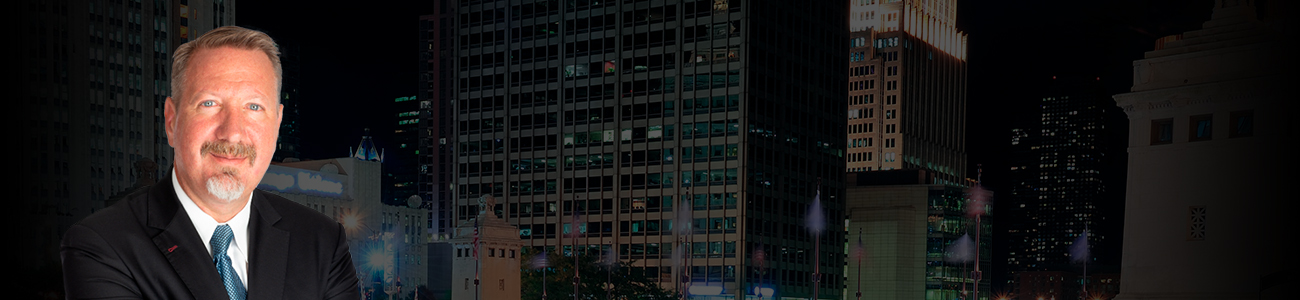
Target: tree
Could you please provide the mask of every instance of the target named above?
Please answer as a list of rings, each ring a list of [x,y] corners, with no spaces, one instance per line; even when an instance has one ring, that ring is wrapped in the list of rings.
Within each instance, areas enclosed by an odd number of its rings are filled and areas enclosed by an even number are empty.
[[[578,257],[581,280],[579,286],[579,299],[602,300],[669,299],[674,299],[674,293],[661,287],[656,280],[630,267],[629,263],[620,261],[613,265],[612,273],[608,273],[610,267],[600,263],[601,257],[597,255],[583,255]],[[537,257],[541,253],[530,253],[524,255],[521,266],[522,289],[521,299],[538,300],[542,299],[544,277],[546,281],[547,300],[557,300],[574,299],[573,276],[574,259],[550,253],[546,258],[548,267],[534,269],[532,262],[542,261]],[[606,293],[607,281],[612,281],[613,289],[612,293]],[[607,297],[612,294],[613,298]]]

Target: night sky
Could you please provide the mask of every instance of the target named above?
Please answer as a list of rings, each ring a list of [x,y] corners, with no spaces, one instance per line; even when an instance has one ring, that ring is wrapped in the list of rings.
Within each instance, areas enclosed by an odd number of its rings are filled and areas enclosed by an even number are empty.
[[[265,31],[280,43],[298,45],[300,54],[299,101],[302,158],[321,159],[348,156],[347,150],[358,145],[365,128],[370,128],[377,145],[382,148],[395,148],[390,136],[396,122],[393,98],[417,95],[419,85],[419,16],[433,13],[434,1],[384,1],[369,5],[356,4],[332,5],[278,1],[240,1],[236,18],[236,25]]]
[[[958,28],[968,34],[969,45],[967,150],[969,178],[976,178],[976,164],[983,164],[985,185],[999,194],[1009,194],[1007,152],[1013,125],[1038,119],[1038,101],[1052,76],[1074,76],[1101,77],[1109,95],[1127,92],[1132,83],[1132,62],[1152,49],[1156,38],[1201,28],[1212,12],[1213,0],[1057,1],[1026,0],[982,1],[964,0],[958,3]],[[373,5],[295,5],[274,1],[239,2],[236,24],[263,30],[282,42],[297,44],[302,55],[300,80],[302,157],[314,159],[340,157],[357,144],[364,128],[370,127],[380,148],[393,147],[387,135],[393,128],[392,98],[415,95],[418,87],[418,16],[432,13],[434,1],[387,1]],[[1122,209],[1127,121],[1117,107],[1110,112],[1108,169],[1103,178],[1117,209]],[[1108,262],[1118,264],[1118,247],[1098,254],[1116,256]]]

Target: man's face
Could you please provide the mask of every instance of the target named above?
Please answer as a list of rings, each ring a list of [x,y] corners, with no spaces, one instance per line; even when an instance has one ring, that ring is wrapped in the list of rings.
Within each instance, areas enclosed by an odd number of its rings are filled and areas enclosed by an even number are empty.
[[[175,150],[175,167],[178,183],[190,194],[204,200],[230,203],[246,198],[262,179],[274,152],[283,108],[279,103],[275,71],[270,59],[262,51],[221,47],[213,49],[201,49],[192,53],[181,95],[174,95],[165,102],[166,131],[169,143]]]

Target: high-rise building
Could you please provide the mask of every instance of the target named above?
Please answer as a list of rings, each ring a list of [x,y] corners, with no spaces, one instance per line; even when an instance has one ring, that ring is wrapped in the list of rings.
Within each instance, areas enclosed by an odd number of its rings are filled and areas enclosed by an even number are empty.
[[[426,201],[424,207],[428,216],[426,227],[429,239],[428,254],[429,262],[428,277],[432,284],[428,288],[436,294],[450,293],[450,287],[438,283],[450,282],[456,276],[437,266],[450,265],[448,257],[452,257],[454,247],[448,243],[455,233],[456,219],[452,217],[456,202],[452,195],[455,163],[452,144],[454,140],[453,111],[452,103],[456,92],[453,88],[457,73],[455,44],[457,28],[453,25],[456,7],[452,1],[435,1],[434,14],[421,16],[419,20],[420,85],[418,91],[420,120],[418,130],[418,162],[417,193]]]
[[[1092,248],[1108,243],[1112,233],[1106,223],[1120,220],[1108,220],[1101,206],[1123,202],[1106,199],[1106,186],[1103,180],[1105,154],[1107,149],[1106,122],[1107,109],[1113,107],[1099,77],[1054,76],[1043,84],[1044,90],[1037,104],[1039,112],[1028,122],[1012,130],[1011,147],[1013,154],[1009,175],[1012,187],[1010,196],[1002,198],[1012,202],[1003,218],[1002,231],[1008,236],[1002,257],[1010,272],[1031,271],[1063,271],[1081,273],[1083,266],[1079,259],[1095,264],[1098,259],[1094,254],[1087,258],[1073,257],[1070,248],[1086,230],[1088,245]],[[1023,277],[1009,274],[1009,281]],[[1108,261],[1119,261],[1116,256]]]
[[[392,145],[394,149],[385,153],[384,196],[384,203],[396,204],[405,203],[412,197],[419,197],[422,203],[424,198],[419,196],[417,186],[420,164],[418,160],[419,151],[420,117],[420,103],[417,96],[396,97],[393,101],[396,112],[394,116],[395,128],[392,136],[394,140]]]
[[[473,199],[491,193],[500,203],[492,209],[517,228],[529,252],[549,249],[561,253],[613,251],[634,264],[631,271],[651,274],[663,286],[697,296],[719,295],[742,297],[769,290],[778,297],[841,298],[844,232],[829,229],[818,240],[804,225],[810,203],[820,193],[828,224],[839,224],[843,218],[844,65],[845,1],[808,2],[712,0],[684,1],[542,1],[468,1],[456,3],[448,17],[435,22],[455,36],[437,36],[443,50],[428,58],[439,61],[435,81],[451,92],[454,137],[446,142],[455,148],[454,190],[448,222],[461,223],[480,211]],[[676,214],[685,210],[690,222],[674,222]],[[816,286],[811,278],[818,269],[823,275]],[[683,254],[678,268],[673,259],[675,250]],[[690,225],[689,235],[673,233]]]
[[[58,248],[63,232],[74,223],[103,207],[112,195],[133,187],[136,178],[159,178],[171,169],[172,153],[164,129],[164,101],[171,94],[172,52],[181,44],[217,27],[235,24],[235,0],[201,0],[163,1],[141,0],[113,1],[87,1],[22,1],[10,5],[16,16],[14,23],[19,33],[15,63],[18,93],[13,121],[24,156],[17,166],[22,182],[16,186],[17,214],[26,230],[20,231],[20,240],[29,241],[24,259],[16,260],[21,273],[38,275],[21,277],[35,281],[31,285],[20,282],[18,286],[58,292],[62,287],[49,285],[59,282]],[[141,172],[159,174],[155,176],[136,176]],[[136,165],[152,167],[137,170]],[[137,164],[144,159],[155,162]]]
[[[279,48],[282,67],[282,76],[280,102],[283,106],[280,128],[278,135],[277,147],[272,161],[281,162],[288,158],[304,159],[301,156],[301,131],[299,104],[301,100],[299,96],[301,69],[300,60],[302,56],[301,49],[296,42],[290,41],[291,37],[274,37]],[[273,31],[267,33],[274,35]]]
[[[420,17],[420,75],[422,84],[419,88],[420,105],[419,146],[420,176],[417,181],[418,193],[429,202],[430,216],[428,228],[434,240],[444,240],[450,237],[456,224],[451,214],[454,208],[452,195],[454,160],[455,156],[450,142],[454,141],[453,113],[452,100],[455,96],[454,83],[457,75],[454,63],[456,59],[455,52],[456,27],[451,24],[455,21],[454,5],[449,1],[439,1],[435,6],[435,14]]]
[[[1200,29],[1160,38],[1154,49],[1133,63],[1133,84],[1130,92],[1113,96],[1130,120],[1128,174],[1120,295],[1115,299],[1293,299],[1296,285],[1293,274],[1300,265],[1294,258],[1292,240],[1296,207],[1293,185],[1298,181],[1293,143],[1300,134],[1294,90],[1300,63],[1295,54],[1297,38],[1294,1],[1216,0],[1209,20]]]
[[[905,169],[921,169],[933,171],[940,182],[958,185],[965,183],[966,157],[965,145],[966,99],[966,35],[956,28],[956,0],[906,1],[851,1],[849,19],[851,25],[849,56],[848,108],[846,172]]]

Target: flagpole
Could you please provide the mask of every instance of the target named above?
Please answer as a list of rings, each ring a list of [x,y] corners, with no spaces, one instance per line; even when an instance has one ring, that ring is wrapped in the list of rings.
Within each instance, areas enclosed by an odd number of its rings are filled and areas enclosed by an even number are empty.
[[[614,245],[610,243],[609,251],[606,255],[611,257],[607,257],[607,272],[607,284],[609,284],[607,291],[607,299],[613,299],[612,292],[614,288],[614,284],[612,282],[612,269],[614,264],[617,264],[612,260],[614,259],[612,256],[614,251]]]
[[[814,265],[812,283],[813,281],[813,295],[812,300],[819,300],[820,282],[821,277],[820,270],[820,244],[821,230],[818,229],[826,224],[815,224],[820,227],[814,228],[815,232],[814,255]],[[817,189],[814,204],[819,201],[821,185],[821,179],[818,177]],[[819,210],[822,208],[818,205],[814,205],[813,209]],[[816,210],[816,214],[820,215],[823,213]],[[823,222],[826,220],[822,219],[815,221]]]
[[[859,230],[857,250],[858,267],[857,278],[857,286],[856,299],[861,300],[862,295],[861,290],[861,273],[862,269],[861,265],[862,259],[865,254],[865,250],[863,247],[861,237],[862,239],[862,231],[860,226]]]
[[[975,215],[976,221],[976,232],[975,245],[974,272],[972,277],[974,281],[973,285],[974,295],[975,293],[974,299],[978,300],[980,299],[979,292],[980,283],[982,275],[980,268],[981,259],[980,255],[981,241],[980,237],[981,229],[981,215]]]
[[[975,215],[976,235],[974,244],[975,246],[975,255],[974,262],[975,264],[973,276],[974,281],[973,288],[975,294],[974,299],[980,300],[979,287],[982,275],[980,268],[981,259],[980,252],[982,241],[980,237],[981,231],[982,230],[981,223],[983,208],[981,207],[978,214]],[[982,191],[982,164],[977,164],[977,185]],[[971,201],[978,205],[983,205],[982,201]],[[984,195],[978,195],[981,197]]]
[[[686,193],[678,207],[677,219],[678,242],[681,249],[682,249],[678,264],[682,267],[679,270],[679,285],[678,292],[682,300],[689,299],[688,292],[690,281],[690,261],[693,246],[690,239],[693,229],[693,205],[692,207],[693,195],[689,188],[685,188]]]
[[[1084,300],[1086,300],[1088,296],[1087,287],[1087,266],[1089,258],[1086,255],[1083,260],[1083,279],[1081,284],[1082,286],[1083,296]],[[1085,229],[1083,234],[1084,236],[1083,238],[1086,244],[1088,236],[1088,225],[1085,221]]]
[[[478,252],[481,241],[479,237],[480,233],[480,219],[483,215],[481,212],[475,221],[474,251],[476,267],[476,271],[474,283],[475,287],[475,299],[481,299],[481,287],[480,283],[481,265],[481,260]]]
[[[579,220],[577,213],[578,200],[581,197],[576,194],[572,203],[572,212],[573,224],[572,228],[573,240],[573,249],[572,253],[574,257],[574,271],[575,273],[573,278],[574,292],[574,299],[579,300],[579,285],[580,281],[578,251]]]
[[[547,273],[549,266],[549,262],[543,266],[542,271],[543,279],[542,277],[543,285],[543,289],[542,300],[547,300]],[[549,253],[545,249],[543,245],[543,252],[541,253],[543,260],[549,260],[548,255]]]

